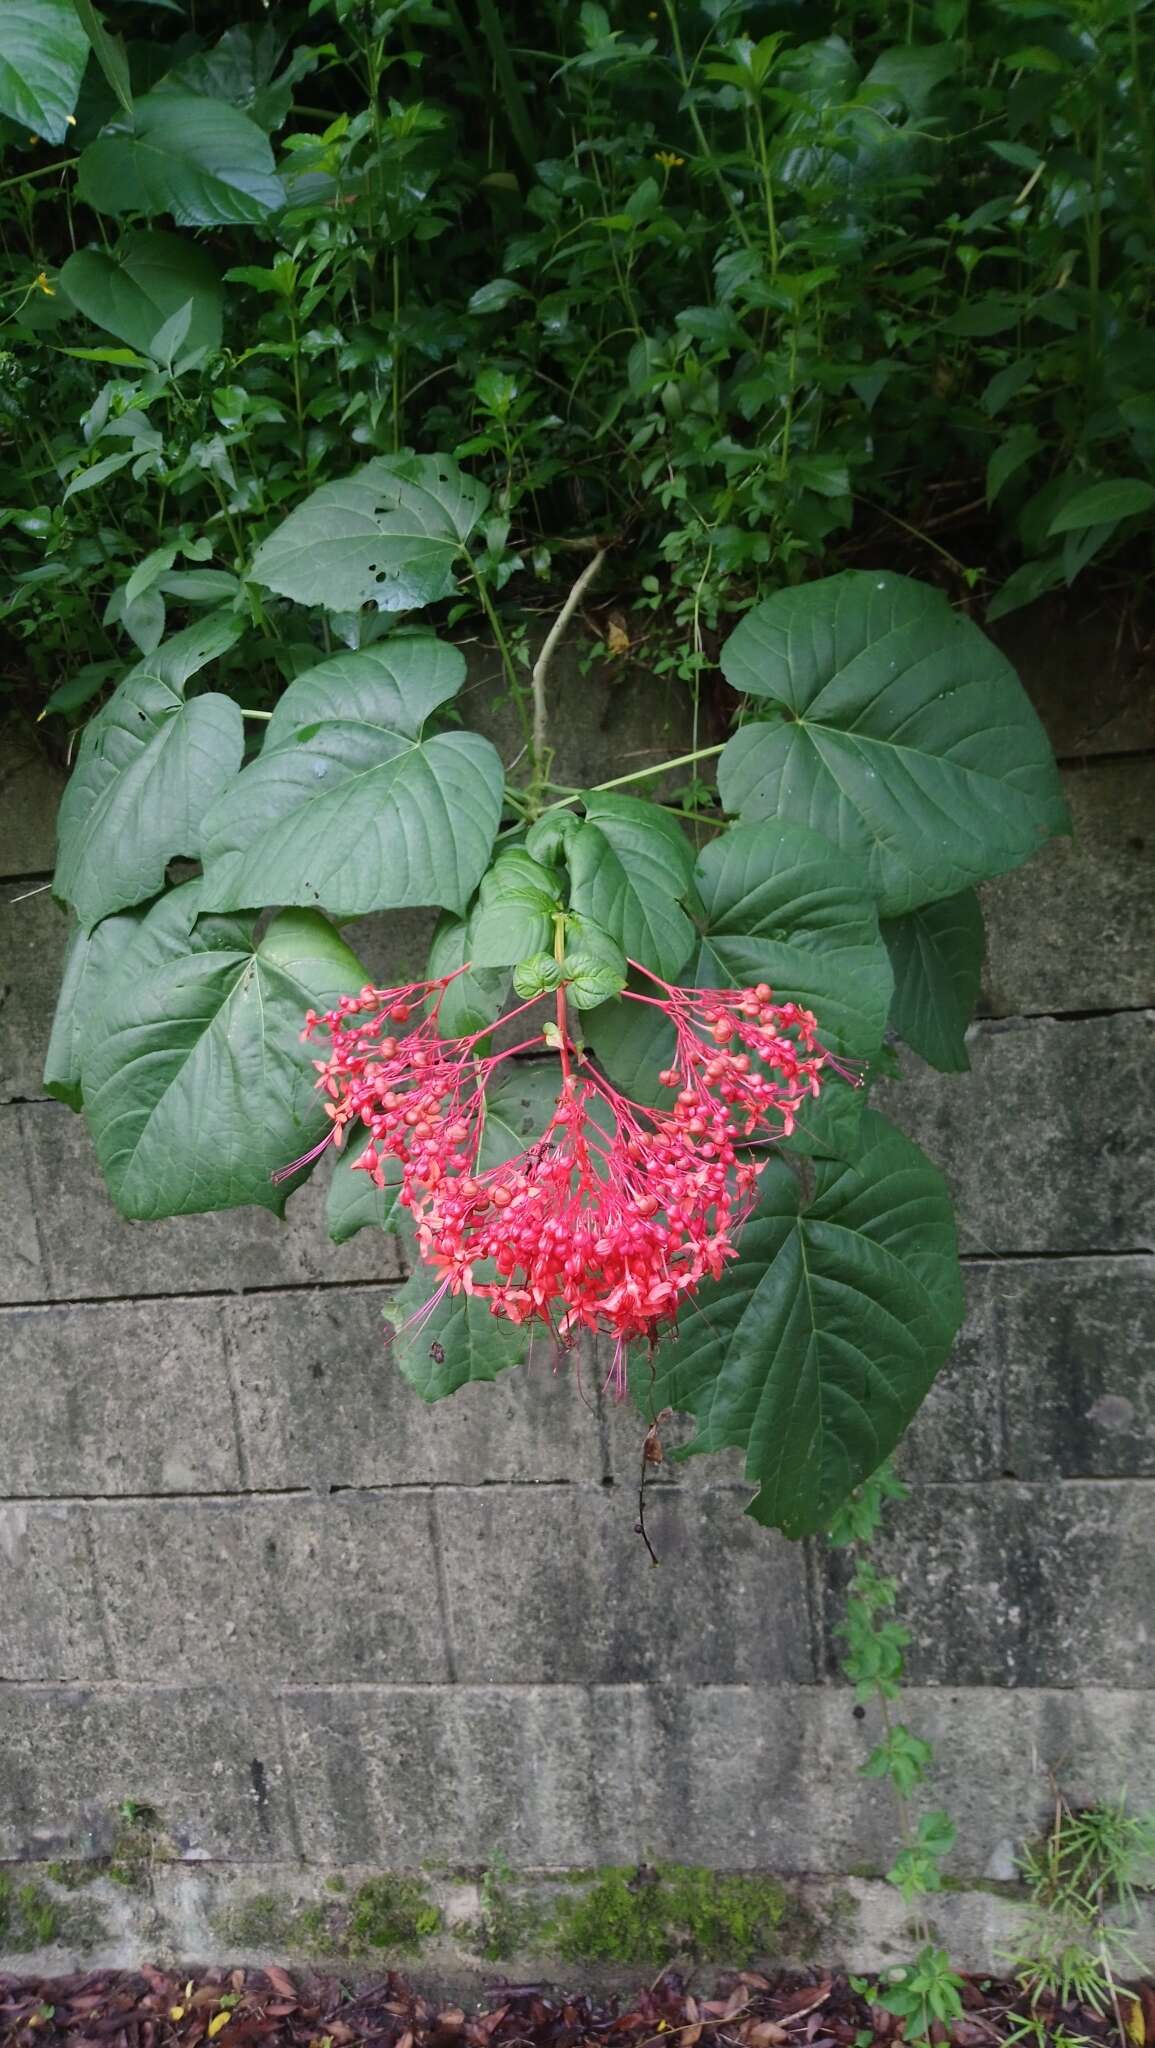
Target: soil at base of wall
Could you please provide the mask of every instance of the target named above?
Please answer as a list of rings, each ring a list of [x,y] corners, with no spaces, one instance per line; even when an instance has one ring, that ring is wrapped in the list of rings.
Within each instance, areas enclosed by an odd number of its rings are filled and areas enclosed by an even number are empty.
[[[238,2048],[265,2042],[286,2048],[533,2048],[748,2048],[864,2048],[918,2033],[875,2003],[860,1980],[820,1972],[705,1972],[702,1981],[669,1969],[633,1994],[599,1998],[542,1984],[494,1984],[486,2000],[469,2011],[422,1994],[393,1972],[361,1989],[347,1977],[294,1973],[270,1965],[262,1969],[99,1971],[54,1978],[0,1977],[0,2041],[24,2048],[198,2048],[207,2041]],[[1118,2011],[1103,2015],[1080,2006],[1039,2003],[1030,2048],[1062,2040],[1124,2048],[1155,2048],[1155,1986],[1144,1983],[1120,1994]],[[1032,2009],[1016,1984],[978,1977],[962,1980],[963,2018],[929,2029],[935,2048],[983,2048],[1020,2039]]]

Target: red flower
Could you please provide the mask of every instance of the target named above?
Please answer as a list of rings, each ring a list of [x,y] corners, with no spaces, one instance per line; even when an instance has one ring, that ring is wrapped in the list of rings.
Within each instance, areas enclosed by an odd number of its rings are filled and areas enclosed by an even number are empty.
[[[320,1018],[309,1012],[304,1036],[323,1026],[330,1036],[330,1057],[315,1062],[333,1129],[314,1153],[366,1131],[369,1139],[355,1165],[382,1186],[387,1157],[401,1163],[400,1202],[412,1213],[420,1255],[441,1278],[437,1294],[466,1292],[512,1322],[543,1321],[563,1340],[581,1325],[617,1339],[610,1377],[619,1394],[625,1391],[625,1348],[639,1338],[652,1343],[706,1276],[717,1278],[736,1251],[734,1236],[754,1203],[761,1163],[750,1148],[791,1134],[804,1103],[818,1095],[826,1069],[853,1079],[818,1043],[815,1017],[795,1003],[777,1004],[768,985],[736,990],[681,989],[649,977],[663,993],[622,995],[659,1009],[675,1027],[675,1057],[658,1078],[673,1096],[667,1108],[645,1109],[619,1093],[569,1036],[563,990],[557,997],[558,1094],[543,1133],[513,1159],[482,1172],[478,1167],[488,1086],[496,1070],[520,1052],[541,1048],[540,1035],[498,1053],[478,1051],[489,1031],[456,1040],[439,1037],[438,1015],[449,977],[394,990],[365,989]],[[535,1007],[540,996],[507,1014],[505,1025]]]

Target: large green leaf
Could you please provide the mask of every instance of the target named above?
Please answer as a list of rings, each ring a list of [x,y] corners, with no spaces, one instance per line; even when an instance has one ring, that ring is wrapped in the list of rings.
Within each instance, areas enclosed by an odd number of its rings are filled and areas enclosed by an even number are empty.
[[[470,958],[479,969],[512,966],[534,954],[551,949],[554,939],[554,919],[563,902],[563,886],[559,872],[534,860],[524,847],[514,847],[500,855],[481,883],[478,906],[473,914]]]
[[[225,635],[210,623],[181,635],[134,668],[84,731],[74,772],[63,795],[58,816],[58,853],[55,892],[73,905],[86,931],[111,912],[145,901],[163,887],[167,862],[177,856],[200,856],[202,823],[206,810],[238,773],[243,755],[243,728],[238,706],[225,696],[212,692],[185,703],[183,691],[190,672],[221,649]]]
[[[1047,738],[1010,665],[971,621],[954,612],[938,592],[897,575],[851,572],[778,593],[748,613],[722,649],[722,667],[735,690],[774,702],[767,719],[745,725],[731,738],[719,762],[719,787],[726,807],[749,819],[777,816],[809,825],[856,859],[883,912],[894,916],[1022,863],[1051,835],[1068,830],[1067,813]]]
[[[65,141],[88,57],[88,40],[71,0],[0,0],[0,114],[56,145]]]
[[[421,608],[451,594],[465,544],[480,519],[489,495],[484,486],[467,477],[446,457],[396,456],[375,458],[340,482],[324,485],[307,498],[257,550],[251,570],[253,580],[303,605],[320,605],[331,611],[352,611],[371,603],[384,613]]]
[[[220,347],[222,295],[221,280],[209,256],[195,242],[161,230],[127,232],[113,252],[89,248],[71,255],[60,272],[60,282],[72,303],[91,321],[145,356],[149,354],[158,331],[187,303],[192,307],[189,325],[179,351],[182,356],[203,350],[210,353]]]
[[[807,828],[782,820],[734,827],[707,846],[700,857],[696,878],[706,918],[693,979],[700,986],[750,986],[765,980],[778,1001],[797,1001],[816,1014],[821,1041],[834,1052],[869,1061],[881,1047],[892,990],[892,975],[874,907],[854,862]]]
[[[471,1036],[487,1029],[499,1017],[509,990],[509,973],[504,970],[482,969],[458,973],[473,958],[472,931],[474,914],[460,916],[446,913],[437,922],[430,948],[427,973],[432,980],[451,974],[456,977],[444,991],[439,1014],[439,1028],[442,1036],[447,1038]]]
[[[98,212],[117,216],[129,214],[170,215],[179,226],[211,226],[260,223],[283,204],[284,195],[266,134],[243,113],[225,102],[188,94],[156,91],[136,100],[132,123],[120,114],[81,155],[77,173],[78,195]]]
[[[419,737],[426,712],[453,692],[461,679],[460,657],[429,638],[401,637],[380,649],[327,662],[294,682],[279,706],[265,748],[204,819],[205,907],[223,910],[271,903],[322,906],[341,919],[377,909],[432,905],[462,911],[487,867],[501,813],[504,779],[501,761],[490,742],[468,731]]]
[[[407,1381],[424,1401],[431,1404],[449,1396],[470,1382],[493,1382],[502,1371],[521,1363],[528,1349],[529,1335],[525,1328],[491,1316],[483,1300],[443,1293],[432,1308],[421,1314],[436,1283],[427,1269],[419,1268],[392,1300],[387,1325],[389,1350]]]
[[[864,1148],[854,1166],[818,1161],[809,1194],[790,1164],[773,1157],[764,1169],[759,1206],[741,1233],[738,1255],[719,1282],[706,1284],[679,1320],[678,1342],[659,1348],[653,1375],[648,1361],[637,1373],[634,1394],[647,1413],[668,1406],[695,1415],[699,1427],[688,1454],[737,1445],[745,1452],[745,1476],[761,1488],[748,1512],[793,1537],[819,1532],[852,1489],[886,1457],[922,1401],[951,1348],[963,1308],[952,1207],[943,1178],[915,1145],[874,1110],[863,1116]]]
[[[90,934],[78,927],[70,941],[45,1061],[43,1081],[47,1093],[78,1111],[82,1104],[81,1063],[86,1034],[92,1019],[119,974],[125,954],[130,951],[140,927],[139,913],[104,918]]]
[[[680,978],[687,984],[718,987],[768,982],[780,1001],[797,1001],[817,1015],[821,1041],[833,1052],[870,1065],[879,1053],[891,998],[892,974],[873,903],[865,896],[854,863],[804,826],[771,822],[734,827],[703,850],[695,875],[703,924],[696,953]],[[661,1011],[627,1000],[595,1009],[584,1022],[596,1055],[614,1081],[634,1099],[650,1105],[669,1104],[669,1093],[656,1078],[673,1057],[674,1033]],[[854,1153],[864,1093],[831,1076],[817,1104],[809,1106],[789,1144],[791,1150],[848,1156]],[[637,985],[640,993],[653,993],[642,978]]]
[[[694,928],[681,905],[692,890],[693,850],[677,823],[650,803],[609,793],[585,795],[585,819],[569,836],[565,851],[570,875],[570,902],[574,911],[587,917],[618,942],[626,956],[672,980],[688,958],[694,944]]]
[[[365,1151],[368,1133],[350,1134],[342,1151],[336,1155],[326,1199],[326,1219],[329,1237],[338,1244],[346,1242],[363,1228],[374,1227],[392,1232],[400,1232],[402,1214],[398,1202],[401,1174],[400,1163],[390,1158],[384,1162],[386,1185],[379,1189],[367,1172],[354,1170],[356,1163]]]
[[[881,930],[893,965],[895,984],[891,1018],[894,1027],[910,1047],[942,1072],[963,1072],[969,1068],[965,1036],[979,991],[984,952],[984,932],[981,908],[975,892],[969,891],[884,922]]]
[[[305,45],[295,51],[279,77],[275,75],[285,43],[273,20],[258,23],[241,23],[227,30],[213,47],[188,54],[157,86],[158,93],[180,92],[201,95],[214,100],[224,100],[246,112],[264,131],[280,126],[291,107],[293,82],[313,68],[320,53]]]
[[[326,721],[345,720],[386,728],[411,740],[418,738],[432,712],[459,692],[467,667],[459,649],[428,634],[399,634],[366,650],[335,656],[300,674],[279,699],[267,728],[262,752],[266,753],[297,740]]]
[[[281,1213],[289,1184],[274,1185],[271,1175],[307,1152],[323,1136],[328,1123],[316,1091],[311,1048],[300,1040],[302,1014],[310,1007],[322,1009],[363,985],[366,972],[330,924],[312,912],[288,911],[275,918],[257,948],[192,951],[136,976],[104,1007],[100,1039],[82,1063],[85,1114],[109,1189],[123,1215],[146,1219],[254,1204]]]

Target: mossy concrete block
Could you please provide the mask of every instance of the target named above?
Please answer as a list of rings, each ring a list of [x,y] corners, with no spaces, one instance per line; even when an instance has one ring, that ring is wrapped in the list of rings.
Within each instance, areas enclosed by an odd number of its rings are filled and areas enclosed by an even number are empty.
[[[362,1287],[250,1295],[224,1308],[248,1472],[258,1488],[380,1486],[428,1481],[466,1485],[504,1480],[599,1482],[604,1463],[599,1414],[581,1390],[569,1358],[555,1371],[545,1346],[539,1360],[505,1373],[496,1382],[468,1386],[432,1409],[412,1390],[383,1344],[383,1322],[393,1302],[388,1288]]]
[[[818,1688],[709,1686],[636,1689],[632,1695],[639,1830],[646,1860],[672,1859],[692,1841],[701,1860],[716,1867],[837,1875],[855,1871],[883,1875],[897,1847],[893,1792],[859,1771],[883,1733],[875,1706],[856,1719],[854,1691],[845,1684]],[[911,1685],[903,1691],[901,1715],[906,1726],[935,1745],[935,1767],[927,1788],[928,1803],[949,1810],[959,1837],[946,1868],[952,1876],[972,1880],[987,1876],[993,1859],[1045,1826],[1053,1807],[1052,1767],[1077,1803],[1115,1797],[1124,1785],[1135,1811],[1155,1804],[1155,1744],[1149,1691],[1018,1690]]]
[[[28,895],[12,884],[0,899],[0,1101],[9,1102],[44,1099],[43,1066],[70,933],[69,919],[47,890]]]
[[[1155,665],[1150,652],[1149,625],[1141,618],[1122,618],[1114,593],[1107,601],[1092,587],[1044,598],[997,623],[992,636],[1018,672],[1046,728],[1052,746],[1061,758],[1089,759],[1155,747]]]
[[[219,1682],[208,1645],[199,1684],[185,1688],[168,1684],[84,1688],[25,1686],[0,1688],[0,1858],[113,1858],[125,1831],[120,1809],[126,1798],[151,1811],[149,1878],[173,1859],[246,1861],[295,1856],[298,1847],[289,1818],[277,1710],[266,1687],[248,1690],[235,1681]]]
[[[420,1489],[328,1498],[248,1498],[100,1503],[92,1508],[93,1546],[116,1676],[142,1682],[162,1668],[171,1679],[194,1680],[219,1658],[236,1677],[276,1683],[385,1678],[429,1685],[449,1676],[444,1631],[436,1607],[436,1572],[428,1496]]]
[[[215,1300],[175,1302],[108,1303],[0,1310],[0,1408],[6,1423],[0,1438],[0,1496],[91,1495],[237,1490],[243,1482],[232,1417],[221,1305]]]
[[[982,1007],[997,1016],[1139,1007],[1155,1003],[1155,758],[1094,761],[1065,773],[1063,783],[1072,818],[1073,836],[1052,841],[1033,861],[982,890],[986,940]]]
[[[110,1677],[112,1672],[90,1551],[85,1508],[60,1504],[6,1502],[0,1505],[0,1681],[61,1680]]]
[[[330,1861],[377,1861],[405,1869],[437,1863],[483,1866],[497,1855],[517,1869],[583,1865],[638,1857],[637,1797],[630,1740],[631,1690],[517,1684],[487,1687],[460,1684],[445,1688],[288,1689],[284,1703],[286,1740],[301,1831],[311,1856]]]
[[[0,1111],[0,1142],[8,1138],[8,1164],[0,1167],[0,1214],[23,1211],[26,1239],[32,1235],[31,1211],[43,1218],[47,1284],[33,1285],[33,1273],[9,1299],[80,1299],[240,1291],[263,1287],[399,1277],[401,1270],[396,1239],[367,1229],[341,1247],[327,1237],[324,1212],[326,1169],[290,1198],[284,1222],[256,1207],[145,1223],[120,1218],[104,1186],[83,1121],[62,1105],[48,1103]]]
[[[493,1488],[439,1492],[437,1505],[457,1676],[467,1682],[500,1681],[514,1670],[527,1682],[611,1683],[648,1680],[810,1680],[813,1672],[802,1552],[743,1517],[732,1494],[656,1486],[648,1493],[647,1528],[662,1565],[656,1571],[635,1528],[636,1504],[632,1487]]]
[[[961,1249],[971,1254],[1150,1250],[1155,1212],[1155,1012],[1082,1019],[1041,1018],[979,1023],[969,1033],[972,1072],[948,1081],[910,1055],[903,1055],[904,1082],[877,1088],[876,1105],[912,1136],[945,1173],[957,1203]]]
[[[22,727],[0,731],[0,877],[30,877],[47,874],[55,864],[55,813],[66,781],[64,771],[44,753]]]
[[[1005,1471],[1018,1478],[1155,1478],[1155,1258],[1143,1255],[1129,1258],[1018,1262],[983,1266],[976,1278],[998,1326]]]
[[[960,1686],[1069,1684],[1073,1687],[1155,1687],[1155,1633],[1151,1625],[1150,1565],[1155,1483],[1072,1480],[1064,1484],[1005,1482],[920,1488],[892,1511],[872,1553],[880,1569],[899,1581],[898,1611],[911,1636],[906,1665],[913,1682]],[[826,1623],[829,1669],[838,1665],[833,1629],[842,1612],[846,1554],[832,1553],[826,1563]]]
[[[900,1475],[913,1485],[990,1478],[1155,1478],[1155,1258],[1145,1254],[1111,1258],[972,1260],[963,1268],[968,1314],[953,1353],[901,1445],[896,1460]]]
[[[43,1254],[44,1248],[34,1193],[21,1110],[0,1107],[0,1302],[42,1302],[48,1291],[48,1278]],[[44,1217],[50,1228],[48,1211]]]

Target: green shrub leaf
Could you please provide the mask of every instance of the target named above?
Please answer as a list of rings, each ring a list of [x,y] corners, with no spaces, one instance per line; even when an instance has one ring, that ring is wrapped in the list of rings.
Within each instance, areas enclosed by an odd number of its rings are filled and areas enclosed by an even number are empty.
[[[283,204],[284,194],[266,135],[246,115],[224,101],[170,92],[154,92],[136,100],[131,124],[123,115],[107,125],[81,156],[77,172],[78,195],[98,212],[118,216],[129,213],[170,214],[178,225],[207,227],[262,222]]]
[[[379,1189],[366,1171],[353,1170],[366,1148],[369,1134],[362,1129],[348,1133],[344,1148],[336,1156],[326,1196],[326,1219],[329,1237],[338,1244],[346,1242],[363,1228],[374,1227],[395,1233],[401,1230],[401,1214],[398,1201],[401,1173],[400,1163],[392,1158],[384,1160],[385,1186]]]
[[[694,927],[680,904],[692,890],[693,850],[677,823],[651,804],[637,799],[590,792],[584,799],[586,818],[570,836],[566,849],[572,909],[590,918],[620,945],[625,954],[666,978],[673,978],[688,958],[694,942]]]
[[[46,1093],[78,1111],[82,1105],[81,1062],[86,1032],[105,995],[114,984],[124,957],[140,930],[140,916],[131,914],[106,917],[89,933],[80,928],[75,931],[66,955],[60,992],[52,1025],[43,1076]]]
[[[150,230],[125,233],[114,252],[87,248],[72,255],[63,266],[58,280],[75,307],[97,326],[116,336],[144,356],[155,355],[154,343],[162,327],[187,304],[192,308],[188,328],[180,347],[181,353],[213,352],[220,347],[223,294],[219,274],[209,257],[195,242],[164,231]]]
[[[311,1048],[300,1041],[302,1018],[308,1007],[322,1009],[365,984],[365,970],[329,923],[314,913],[293,910],[276,917],[257,947],[190,951],[124,978],[119,994],[104,1006],[98,1043],[84,1057],[82,1068],[85,1113],[104,1175],[118,1208],[128,1217],[149,1219],[254,1204],[281,1213],[290,1185],[274,1185],[271,1175],[305,1153],[324,1135],[328,1123],[316,1090]]]
[[[900,576],[851,572],[779,593],[749,612],[724,646],[720,663],[734,689],[774,702],[770,717],[744,726],[729,741],[719,763],[719,787],[726,807],[748,819],[778,816],[808,824],[856,860],[883,913],[892,917],[1022,863],[1052,835],[1070,829],[1057,771],[1043,730],[1009,664],[971,621],[953,612],[939,592]]]
[[[278,706],[266,745],[204,820],[205,906],[223,911],[272,903],[322,906],[341,919],[377,909],[429,905],[463,911],[487,866],[500,817],[504,779],[500,759],[490,742],[468,731],[420,737],[426,712],[455,691],[461,676],[460,656],[424,635],[323,664],[293,683]]]
[[[699,1427],[688,1454],[737,1445],[745,1452],[745,1475],[761,1489],[747,1512],[793,1537],[819,1532],[845,1498],[886,1456],[917,1409],[949,1351],[963,1313],[953,1216],[945,1182],[917,1147],[874,1110],[863,1116],[864,1147],[855,1165],[818,1161],[810,1194],[787,1162],[772,1157],[764,1170],[758,1208],[742,1232],[739,1255],[717,1283],[708,1283],[679,1321],[679,1339],[638,1370],[634,1393],[647,1414],[666,1406],[695,1415]]]
[[[528,1350],[529,1336],[525,1328],[491,1316],[484,1301],[446,1292],[421,1316],[420,1325],[407,1331],[403,1325],[425,1307],[431,1297],[432,1275],[421,1267],[393,1298],[387,1323],[388,1348],[407,1382],[429,1405],[446,1398],[471,1382],[494,1382],[500,1373],[522,1362]]]
[[[1155,504],[1155,484],[1141,478],[1114,478],[1087,487],[1066,500],[1049,525],[1048,534],[1054,536],[1080,529],[1106,524],[1149,511]]]
[[[253,580],[303,605],[320,605],[331,611],[353,611],[368,603],[387,613],[423,607],[451,594],[465,545],[489,501],[486,487],[465,476],[448,457],[377,457],[340,482],[324,485],[305,500],[257,550],[251,569]]]
[[[964,891],[955,897],[915,910],[896,920],[883,921],[882,932],[894,970],[895,985],[891,1019],[894,1028],[914,1051],[942,1072],[964,1072],[970,1067],[964,1038],[979,991],[984,952],[984,931],[981,907],[974,891]]]
[[[236,775],[244,752],[240,709],[225,696],[213,692],[184,702],[187,675],[236,635],[235,629],[223,631],[211,621],[171,641],[133,669],[83,733],[75,770],[65,791],[58,815],[58,859],[54,885],[56,894],[72,904],[86,931],[108,914],[146,900],[163,888],[167,863],[176,856],[200,856],[204,813]]]
[[[734,827],[703,849],[696,875],[706,920],[692,980],[699,986],[750,986],[764,980],[772,987],[776,1001],[797,1001],[817,1016],[821,1041],[834,1052],[867,1061],[875,1056],[881,1046],[892,990],[892,976],[873,903],[863,890],[861,875],[851,859],[805,827],[782,821]]]
[[[56,145],[65,141],[88,58],[89,42],[71,0],[0,0],[0,114]]]

